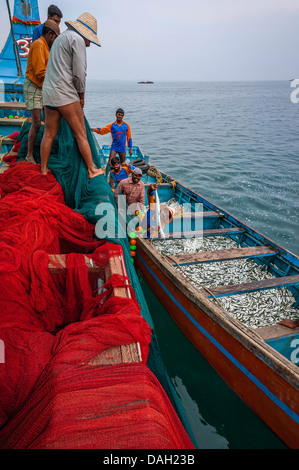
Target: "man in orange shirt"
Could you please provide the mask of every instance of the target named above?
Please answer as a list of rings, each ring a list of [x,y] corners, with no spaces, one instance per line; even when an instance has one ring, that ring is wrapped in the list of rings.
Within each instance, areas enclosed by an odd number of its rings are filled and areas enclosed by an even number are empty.
[[[59,26],[52,20],[48,20],[44,23],[42,35],[40,38],[33,42],[30,48],[27,63],[27,68],[23,88],[25,104],[28,109],[31,113],[32,122],[28,137],[28,146],[26,160],[32,163],[36,163],[33,155],[33,151],[36,138],[41,125],[41,110],[43,109],[42,98],[42,88],[46,72],[47,65],[51,46],[60,32]]]

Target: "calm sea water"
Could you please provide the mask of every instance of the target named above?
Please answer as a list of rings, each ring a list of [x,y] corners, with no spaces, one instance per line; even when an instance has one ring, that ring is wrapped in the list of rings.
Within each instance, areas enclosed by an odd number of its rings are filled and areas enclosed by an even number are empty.
[[[291,82],[164,82],[148,85],[116,80],[112,81],[88,81],[85,114],[91,126],[103,127],[115,119],[115,112],[118,107],[124,108],[126,121],[131,125],[133,144],[139,146],[150,158],[151,164],[162,170],[222,208],[294,253],[299,254],[299,104],[291,103]],[[141,280],[155,325],[165,365],[184,406],[200,448],[284,448],[283,444],[230,389],[182,334],[145,283]],[[100,144],[110,144],[111,140],[109,136],[96,136]]]

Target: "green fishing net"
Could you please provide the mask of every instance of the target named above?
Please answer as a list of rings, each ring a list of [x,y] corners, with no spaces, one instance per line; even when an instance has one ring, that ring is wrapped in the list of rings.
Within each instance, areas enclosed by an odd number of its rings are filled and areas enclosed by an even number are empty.
[[[66,205],[81,214],[92,224],[99,224],[105,216],[106,225],[115,226],[115,236],[106,237],[107,241],[122,245],[127,272],[132,286],[141,309],[141,313],[152,329],[152,340],[150,346],[150,353],[148,357],[148,366],[157,377],[173,404],[191,439],[192,433],[181,404],[163,365],[152,319],[139,280],[137,273],[131,260],[129,240],[123,233],[123,222],[120,223],[114,197],[105,175],[101,175],[91,179],[89,178],[87,168],[78,148],[77,143],[70,128],[63,118],[58,133],[53,144],[48,164],[49,168],[62,187]],[[99,145],[92,132],[88,122],[85,118],[87,136],[95,165],[100,169]],[[21,145],[18,156],[18,161],[25,159],[27,153],[28,135],[31,123],[27,122],[22,127],[20,135]],[[42,125],[38,133],[34,147],[33,155],[36,162],[40,164],[40,146],[43,135],[44,126]],[[107,211],[100,210],[103,203],[107,205]],[[129,222],[130,216],[126,215],[126,221]],[[115,209],[109,211],[109,207]]]

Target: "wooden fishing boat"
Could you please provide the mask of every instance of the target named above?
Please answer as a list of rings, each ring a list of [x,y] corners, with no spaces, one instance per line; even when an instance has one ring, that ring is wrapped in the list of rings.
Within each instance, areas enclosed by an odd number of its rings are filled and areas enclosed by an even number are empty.
[[[134,264],[151,289],[186,336],[230,386],[271,429],[291,448],[299,448],[299,309],[299,257],[285,249],[214,204],[164,173],[160,172],[162,179],[158,191],[160,202],[174,201],[181,206],[188,203],[190,210],[182,217],[179,211],[170,224],[164,227],[165,239],[157,238],[149,240],[137,233],[137,252]],[[267,314],[263,326],[252,327],[225,308],[221,299],[235,299],[250,295],[253,309],[246,307],[245,318],[262,315],[262,309],[254,304],[254,299],[264,293],[272,294],[282,288],[287,289],[293,299],[293,318],[284,318],[284,311],[280,312],[279,322]],[[237,263],[233,269],[241,280],[237,283],[224,284],[222,267],[233,260],[240,260],[252,263],[267,274],[263,279],[247,280]],[[173,244],[180,239],[191,239],[201,241],[209,240],[214,242],[214,249],[207,248],[185,253],[181,251],[170,255],[163,253],[163,248],[169,244]],[[195,275],[191,278],[186,268],[200,266],[203,272],[213,265],[217,265],[214,285],[209,287]],[[224,249],[217,245],[217,240],[225,240],[229,247]],[[143,174],[145,186],[156,180]]]

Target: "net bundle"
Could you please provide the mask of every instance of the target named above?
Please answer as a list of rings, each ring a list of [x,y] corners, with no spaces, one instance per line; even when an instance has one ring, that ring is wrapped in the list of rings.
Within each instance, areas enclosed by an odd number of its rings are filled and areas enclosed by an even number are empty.
[[[49,162],[51,170],[47,176],[40,175],[40,166],[22,161],[28,131],[24,125],[22,144],[19,152],[20,160],[0,176],[0,278],[2,294],[0,298],[0,343],[4,348],[4,360],[0,364],[0,448],[31,448],[90,448],[155,449],[194,448],[192,443],[162,385],[148,365],[154,338],[151,320],[136,274],[130,260],[129,249],[125,240],[100,240],[95,235],[95,207],[101,202],[113,199],[104,175],[90,180],[72,135],[66,123],[62,123]],[[35,157],[38,162],[40,156],[35,148]]]

